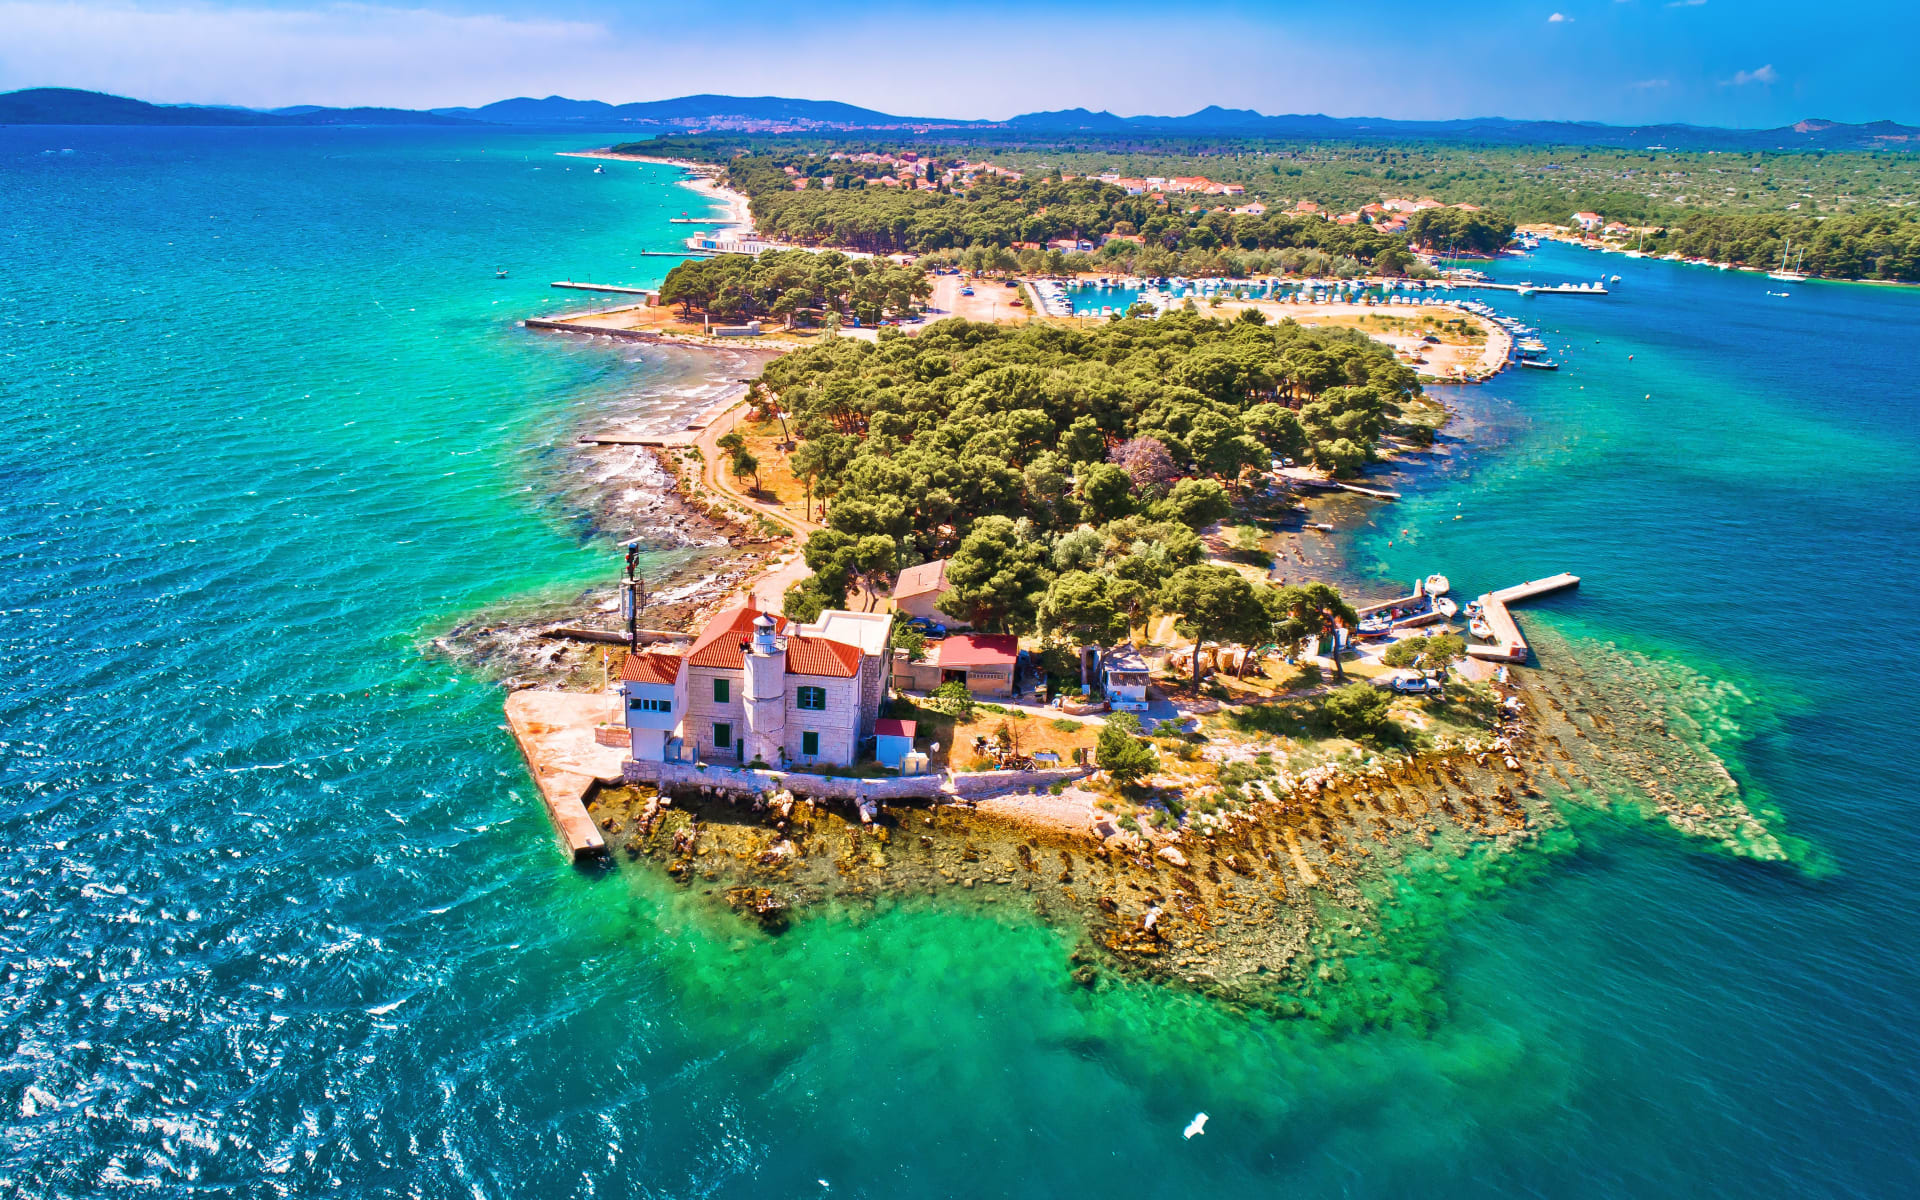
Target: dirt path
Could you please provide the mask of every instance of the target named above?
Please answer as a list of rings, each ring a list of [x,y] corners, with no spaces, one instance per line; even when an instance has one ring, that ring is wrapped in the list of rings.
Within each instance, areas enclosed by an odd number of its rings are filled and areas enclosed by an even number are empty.
[[[795,536],[796,551],[783,560],[775,560],[771,568],[751,585],[750,594],[757,607],[780,612],[786,590],[812,573],[796,549],[813,532],[822,527],[818,522],[794,515],[785,508],[759,501],[735,487],[724,465],[725,455],[718,446],[718,441],[742,422],[751,410],[749,404],[739,403],[709,423],[695,438],[693,444],[701,453],[701,486],[787,529]]]

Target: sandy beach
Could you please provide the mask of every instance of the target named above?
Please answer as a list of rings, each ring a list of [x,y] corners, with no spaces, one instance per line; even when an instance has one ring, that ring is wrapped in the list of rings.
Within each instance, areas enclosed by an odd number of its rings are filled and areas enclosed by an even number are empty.
[[[719,178],[725,173],[722,167],[686,160],[620,153],[607,147],[592,150],[559,152],[561,156],[568,157],[677,167],[694,174],[694,178],[679,181],[681,185],[699,194],[709,202],[724,208],[727,222],[712,231],[741,235],[753,233],[753,226],[748,198],[743,194],[726,187]]]

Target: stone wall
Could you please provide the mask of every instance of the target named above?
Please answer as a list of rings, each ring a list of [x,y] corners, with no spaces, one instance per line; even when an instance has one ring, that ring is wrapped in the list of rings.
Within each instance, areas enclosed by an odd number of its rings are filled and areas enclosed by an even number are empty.
[[[937,799],[945,797],[980,797],[1006,791],[1029,791],[1049,788],[1055,783],[1082,778],[1090,772],[1082,766],[1042,771],[998,771],[856,779],[794,771],[759,770],[709,765],[702,769],[690,764],[628,760],[623,767],[627,783],[644,783],[666,788],[708,788],[741,793],[770,793],[785,788],[807,797],[858,801],[862,800]]]

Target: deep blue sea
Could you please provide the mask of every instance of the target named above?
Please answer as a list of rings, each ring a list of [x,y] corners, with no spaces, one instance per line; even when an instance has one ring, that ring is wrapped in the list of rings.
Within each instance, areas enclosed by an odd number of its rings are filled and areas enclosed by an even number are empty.
[[[1920,515],[1919,292],[1765,279],[1553,247],[1496,269],[1503,278],[1624,278],[1610,298],[1502,300],[1543,328],[1565,368],[1450,394],[1477,446],[1423,472],[1408,497],[1350,537],[1355,571],[1384,580],[1444,569],[1464,590],[1570,569],[1583,587],[1522,616],[1572,653],[1641,664],[1688,744],[1709,746],[1803,848],[1794,866],[1742,862],[1626,813],[1577,822],[1569,850],[1424,909],[1417,965],[1446,1014],[1433,1027],[1339,1030],[1242,1014],[1176,991],[1072,986],[1064,932],[930,903],[823,914],[772,940],[692,902],[644,868],[581,874],[564,863],[501,719],[501,688],[432,653],[430,639],[479,606],[571,592],[613,573],[615,552],[553,481],[566,441],[607,404],[685,392],[683,359],[527,334],[515,319],[559,306],[548,279],[658,280],[690,196],[667,168],[620,165],[597,177],[552,137],[454,131],[4,129],[0,129],[0,1045],[0,1192],[10,1195],[792,1196],[1903,1196],[1920,1192],[1920,827],[1912,589]],[[1212,1116],[1203,1138],[1179,1136],[1197,1110]]]

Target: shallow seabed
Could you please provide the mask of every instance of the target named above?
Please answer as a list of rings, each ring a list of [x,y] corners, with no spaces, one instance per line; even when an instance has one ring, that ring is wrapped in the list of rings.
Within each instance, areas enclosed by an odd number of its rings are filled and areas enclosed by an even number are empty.
[[[1404,929],[1369,986],[1435,997],[1438,1022],[1360,1029],[1246,1013],[1188,993],[1121,981],[1091,992],[1070,981],[1070,936],[1014,915],[929,900],[836,908],[771,938],[645,869],[581,875],[565,867],[501,723],[498,686],[427,652],[429,638],[486,604],[572,594],[610,573],[612,534],[549,485],[556,456],[604,404],[699,386],[649,354],[525,334],[513,318],[561,307],[544,283],[585,274],[648,283],[690,197],[665,167],[567,171],[551,138],[462,132],[0,130],[0,546],[0,740],[0,958],[0,1184],[20,1195],[210,1194],[1107,1195],[1892,1195],[1914,1189],[1920,1031],[1910,697],[1920,668],[1876,639],[1901,622],[1920,504],[1908,483],[1919,399],[1907,369],[1920,295],[1809,283],[1782,302],[1755,278],[1550,249],[1502,271],[1540,280],[1626,276],[1613,298],[1524,300],[1568,367],[1458,394],[1500,452],[1452,457],[1351,539],[1356,573],[1383,580],[1443,569],[1465,590],[1573,569],[1583,589],[1522,614],[1569,645],[1616,645],[1643,690],[1654,662],[1674,668],[1677,736],[1709,741],[1745,794],[1779,812],[1820,870],[1751,863],[1627,812],[1580,820],[1551,851],[1403,898]],[[1212,1115],[1203,1138],[1178,1136],[1196,1110]]]

